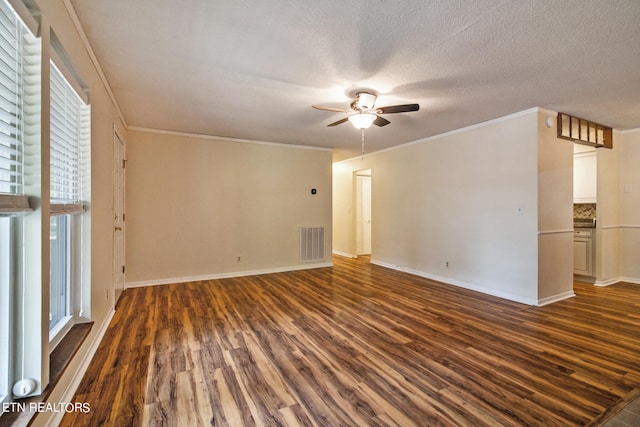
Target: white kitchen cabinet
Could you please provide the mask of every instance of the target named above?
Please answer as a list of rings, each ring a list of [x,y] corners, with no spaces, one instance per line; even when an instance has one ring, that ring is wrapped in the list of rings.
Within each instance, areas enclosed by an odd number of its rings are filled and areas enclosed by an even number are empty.
[[[596,203],[597,191],[597,154],[594,150],[588,152],[578,153],[574,154],[574,203]]]

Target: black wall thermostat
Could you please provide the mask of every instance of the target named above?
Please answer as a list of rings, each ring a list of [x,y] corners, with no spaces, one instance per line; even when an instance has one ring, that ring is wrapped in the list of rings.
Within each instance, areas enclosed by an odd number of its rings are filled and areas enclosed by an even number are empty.
[[[311,194],[314,195],[318,192],[317,191],[316,188],[312,188],[311,190]]]

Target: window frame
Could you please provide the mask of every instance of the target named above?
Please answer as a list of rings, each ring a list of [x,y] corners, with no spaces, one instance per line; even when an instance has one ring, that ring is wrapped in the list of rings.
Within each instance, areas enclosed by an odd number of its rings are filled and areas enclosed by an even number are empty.
[[[53,52],[50,64],[51,97],[50,118],[51,123],[50,142],[50,189],[52,196],[50,200],[50,222],[56,218],[65,217],[66,226],[65,247],[65,283],[67,311],[57,324],[49,328],[49,350],[52,352],[65,335],[83,314],[83,290],[85,286],[81,269],[83,261],[82,245],[84,232],[83,221],[85,209],[85,199],[90,189],[83,173],[90,160],[84,152],[85,145],[90,145],[90,137],[82,137],[83,127],[87,127],[90,134],[90,105],[85,94],[78,93],[80,86]],[[52,272],[54,257],[61,254],[53,252],[56,248],[50,245],[50,292],[54,285]],[[56,123],[62,116],[64,121]],[[57,178],[62,176],[62,180],[53,178],[55,174]],[[53,298],[50,293],[50,304]],[[70,120],[72,125],[69,129]]]
[[[11,379],[10,369],[12,360],[10,350],[12,348],[11,341],[11,323],[12,311],[10,302],[12,299],[12,269],[10,268],[11,260],[11,249],[13,241],[12,234],[12,218],[0,218],[0,345],[0,364],[0,405],[11,400]]]
[[[72,249],[72,229],[72,219],[71,215],[59,215],[55,216],[50,216],[50,230],[56,230],[50,233],[50,296],[49,319],[49,332],[50,352],[54,349],[71,326],[70,322],[73,318],[72,303],[72,267],[74,256]],[[56,289],[64,289],[63,297],[64,311],[63,315],[52,325],[53,315],[57,310],[52,308],[51,302],[57,299],[53,294],[54,284],[60,285]],[[54,239],[54,232],[55,236],[56,244],[51,244]],[[58,263],[53,257],[59,256]]]

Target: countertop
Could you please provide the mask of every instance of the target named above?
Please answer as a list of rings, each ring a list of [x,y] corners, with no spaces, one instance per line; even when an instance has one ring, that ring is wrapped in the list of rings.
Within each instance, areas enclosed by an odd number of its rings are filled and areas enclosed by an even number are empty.
[[[574,228],[595,228],[596,223],[596,219],[590,219],[574,218]]]

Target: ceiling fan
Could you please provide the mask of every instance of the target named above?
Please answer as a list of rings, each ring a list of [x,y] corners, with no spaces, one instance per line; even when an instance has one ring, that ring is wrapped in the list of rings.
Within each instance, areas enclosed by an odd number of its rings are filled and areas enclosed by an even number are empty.
[[[346,113],[348,116],[328,125],[329,127],[336,126],[349,120],[357,129],[364,129],[368,128],[373,124],[380,127],[388,125],[391,122],[379,115],[384,114],[410,112],[419,110],[419,104],[410,104],[389,106],[376,108],[375,105],[377,95],[366,91],[356,92],[355,100],[350,103],[350,110],[312,105],[315,109]]]

